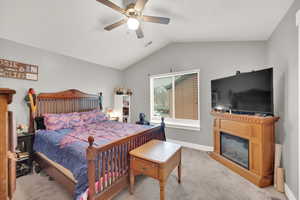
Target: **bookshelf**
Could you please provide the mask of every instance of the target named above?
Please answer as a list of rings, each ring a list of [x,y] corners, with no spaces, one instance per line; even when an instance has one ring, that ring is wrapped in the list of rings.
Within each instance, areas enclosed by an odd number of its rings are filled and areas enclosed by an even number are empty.
[[[122,122],[126,123],[130,123],[130,116],[131,112],[130,107],[131,102],[130,95],[118,95],[116,94],[114,98],[114,112],[118,113],[119,117],[119,121]]]
[[[33,166],[33,149],[34,133],[20,133],[22,134],[18,134],[17,137],[18,144],[16,152],[17,154],[17,161],[16,174],[17,178],[28,174],[32,172]]]

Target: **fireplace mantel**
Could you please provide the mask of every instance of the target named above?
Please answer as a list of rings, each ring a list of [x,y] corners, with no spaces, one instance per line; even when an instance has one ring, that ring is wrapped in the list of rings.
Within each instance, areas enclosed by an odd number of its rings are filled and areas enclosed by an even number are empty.
[[[246,115],[231,114],[227,113],[213,112],[211,113],[214,117],[213,131],[214,143],[214,150],[211,154],[211,157],[260,187],[265,187],[271,185],[273,182],[275,139],[275,124],[279,119],[279,117],[265,117]],[[245,139],[249,140],[249,170],[221,155],[221,134],[222,132]]]
[[[279,119],[279,117],[264,117],[252,115],[233,114],[219,112],[211,112],[211,114],[215,117],[229,120],[233,120],[243,122],[259,124],[267,124],[271,123],[272,124],[278,121]]]

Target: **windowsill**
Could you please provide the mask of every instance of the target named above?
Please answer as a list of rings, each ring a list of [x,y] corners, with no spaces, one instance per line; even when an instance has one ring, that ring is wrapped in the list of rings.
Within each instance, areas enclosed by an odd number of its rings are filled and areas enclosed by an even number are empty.
[[[188,130],[196,131],[200,131],[200,124],[199,126],[193,125],[188,124],[176,123],[165,122],[166,127],[169,128],[181,129]],[[151,120],[151,123],[155,124],[159,124],[162,122],[158,120]]]

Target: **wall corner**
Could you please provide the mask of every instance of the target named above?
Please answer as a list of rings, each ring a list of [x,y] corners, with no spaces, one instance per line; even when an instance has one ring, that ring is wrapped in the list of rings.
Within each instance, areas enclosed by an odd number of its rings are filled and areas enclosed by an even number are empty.
[[[300,26],[300,10],[298,10],[298,12],[296,14],[296,25],[299,26]]]

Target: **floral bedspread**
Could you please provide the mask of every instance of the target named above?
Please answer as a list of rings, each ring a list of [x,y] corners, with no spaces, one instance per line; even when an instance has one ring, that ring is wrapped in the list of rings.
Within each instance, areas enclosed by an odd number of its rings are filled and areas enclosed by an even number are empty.
[[[134,124],[115,122],[117,121],[105,121],[98,123],[86,124],[80,127],[69,129],[62,129],[54,131],[44,130],[40,130],[35,134],[34,149],[36,151],[45,154],[48,158],[70,170],[73,174],[77,182],[75,194],[75,200],[88,188],[87,172],[86,149],[88,146],[88,137],[93,136],[95,140],[94,145],[99,147],[116,140],[151,128],[151,126],[143,126]]]

